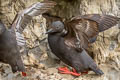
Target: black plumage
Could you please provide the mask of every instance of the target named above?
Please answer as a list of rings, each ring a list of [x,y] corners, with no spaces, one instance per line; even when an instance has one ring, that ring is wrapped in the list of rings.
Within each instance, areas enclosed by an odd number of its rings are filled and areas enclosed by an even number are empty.
[[[1,30],[0,39],[0,61],[2,61],[2,62],[10,64],[11,68],[12,66],[12,71],[14,72],[18,71],[25,72],[25,68],[23,63],[21,57],[18,46],[17,45],[16,38],[14,32],[10,29],[11,30],[7,30],[2,22],[0,20],[0,27],[2,31]]]
[[[83,72],[90,69],[96,73],[97,74],[102,75],[103,73],[97,66],[93,59],[89,56],[86,50],[89,46],[91,42],[92,43],[95,41],[98,34],[98,33],[108,29],[116,24],[119,20],[119,18],[113,16],[107,15],[91,14],[87,14],[89,15],[84,15],[75,17],[70,20],[63,23],[61,20],[62,19],[58,20],[55,19],[57,17],[51,16],[50,18],[52,17],[54,19],[51,23],[51,24],[47,26],[50,27],[50,28],[47,33],[48,33],[48,42],[52,52],[61,60],[70,66],[74,68],[78,72]],[[44,17],[50,22],[51,19],[48,18],[50,17],[44,14]]]
[[[32,19],[32,17],[37,16],[47,11],[56,5],[56,3],[51,1],[46,1],[44,2],[38,2],[32,5],[28,8],[25,9],[17,14],[14,20],[10,29],[6,29],[6,28],[2,22],[1,20],[0,23],[0,61],[5,63],[10,64],[11,68],[12,66],[12,70],[13,72],[22,71],[20,72],[25,72],[25,68],[23,62],[21,58],[20,52],[18,46],[19,44],[20,46],[25,44],[24,37],[21,35],[23,31],[26,26]],[[24,76],[24,73],[23,74]]]

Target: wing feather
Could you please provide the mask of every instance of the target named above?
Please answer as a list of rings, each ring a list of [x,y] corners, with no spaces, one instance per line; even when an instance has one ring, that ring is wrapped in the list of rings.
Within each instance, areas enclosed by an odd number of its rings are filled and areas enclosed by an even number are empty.
[[[66,23],[68,25],[66,26],[69,31],[67,32],[69,32],[67,36],[66,37],[70,37],[74,38],[74,42],[71,43],[74,45],[76,45],[74,44],[79,43],[75,48],[79,45],[82,46],[79,48],[88,48],[89,42],[90,41],[98,35],[98,33],[106,30],[112,27],[117,24],[120,19],[120,18],[109,15],[92,14],[91,14],[87,14],[89,15],[84,15],[75,17],[71,19],[72,20]],[[76,34],[71,36],[69,35],[71,35],[71,31],[70,33],[71,30],[73,34]],[[68,41],[67,38],[66,39],[66,41]],[[72,45],[71,47],[73,47]]]
[[[18,13],[18,15],[17,15],[15,20],[14,21],[12,27],[15,27],[17,31],[19,31],[21,34],[22,32],[26,26],[32,19],[35,15],[36,16],[40,15],[44,13],[56,5],[56,3],[52,1],[48,1],[46,2],[41,2],[43,3],[38,2],[32,5],[28,8]]]
[[[12,29],[14,30],[15,29],[16,36],[18,43],[19,41],[18,45],[22,44],[19,42],[21,42],[20,39],[24,40],[23,39],[22,36],[20,34],[22,34],[23,31],[27,24],[30,23],[30,22],[34,16],[36,16],[40,15],[44,13],[55,6],[57,4],[55,2],[51,1],[46,1],[42,2],[38,2],[32,5],[28,8],[25,9],[17,14],[15,19],[12,25]],[[19,36],[18,34],[19,33]]]
[[[98,14],[88,14],[86,15],[80,16],[77,18],[83,19],[81,18],[85,19],[92,20],[98,23],[99,27],[98,25],[99,31],[100,32],[101,32],[110,28],[117,24],[120,19],[120,18],[114,16],[108,15],[104,15],[100,14],[102,15]]]

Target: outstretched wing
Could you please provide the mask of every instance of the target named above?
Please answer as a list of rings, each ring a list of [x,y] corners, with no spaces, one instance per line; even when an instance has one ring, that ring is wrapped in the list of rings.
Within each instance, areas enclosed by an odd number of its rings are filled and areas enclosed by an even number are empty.
[[[71,45],[67,44],[68,43],[68,39],[72,38],[70,39],[74,40],[70,43],[72,43],[71,46],[77,48],[87,48],[91,39],[96,37],[98,34],[98,33],[106,30],[112,27],[117,24],[117,23],[120,19],[116,17],[108,15],[93,14],[90,14],[86,15],[75,17],[70,21],[65,24],[67,24],[66,26],[69,32],[67,36],[66,35],[66,44],[70,46]]]
[[[98,28],[99,32],[101,32],[110,28],[117,24],[120,19],[120,18],[113,16],[109,15],[105,15],[101,14],[102,15],[98,14],[89,14],[81,16],[72,18],[75,19],[81,19],[79,18],[84,19],[92,20],[98,23]]]
[[[52,1],[45,1],[43,2],[38,2],[30,6],[29,8],[25,9],[17,14],[17,15],[12,25],[12,29],[15,29],[16,34],[16,38],[18,42],[18,45],[22,45],[23,42],[23,45],[25,41],[24,40],[24,39],[21,34],[22,34],[23,31],[26,26],[32,19],[32,17],[37,16],[44,13],[56,5],[56,3]]]

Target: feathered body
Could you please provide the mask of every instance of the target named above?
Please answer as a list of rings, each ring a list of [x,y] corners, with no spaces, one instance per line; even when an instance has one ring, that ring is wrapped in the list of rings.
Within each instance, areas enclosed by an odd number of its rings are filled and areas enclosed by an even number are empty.
[[[3,27],[4,29],[2,33],[1,35],[0,33],[0,61],[6,63],[10,64],[11,68],[12,66],[12,70],[13,72],[20,71],[25,72],[25,68],[23,63],[21,57],[18,46],[17,45],[16,37],[14,31],[13,33],[11,29],[9,30],[7,30],[3,24],[3,23],[0,22],[0,27]]]
[[[60,37],[62,36],[58,34],[56,35],[49,34],[48,37],[48,42],[52,52],[61,60],[68,65],[74,68],[76,68],[74,69],[78,71],[76,72],[83,72],[88,70],[91,69],[98,74],[103,74],[103,73],[97,66],[93,60],[87,53],[85,50],[83,50],[80,52],[76,51],[76,49],[71,47],[67,46],[64,41],[65,41],[64,37]]]
[[[25,41],[23,36],[21,35],[24,29],[29,22],[30,24],[30,22],[32,19],[32,17],[37,16],[47,11],[53,7],[55,7],[53,6],[57,3],[51,1],[48,1],[44,2],[38,2],[34,4],[22,11],[17,14],[12,24],[11,29],[6,29],[6,28],[2,22],[0,20],[0,61],[5,63],[10,64],[11,68],[12,66],[12,71],[15,72],[19,71],[24,72],[25,72],[25,68],[23,62],[21,58],[20,52],[18,46],[18,45],[22,46],[20,45],[25,45]],[[24,73],[23,74],[24,76]]]
[[[91,42],[92,44],[96,39],[96,38],[100,31],[101,32],[108,29],[116,24],[119,20],[119,18],[113,16],[107,15],[91,14],[79,16],[75,17],[71,20],[64,23],[60,20],[55,20],[55,18],[57,18],[52,16],[50,18],[49,16],[51,15],[44,14],[44,17],[49,21],[51,18],[52,17],[54,20],[49,26],[51,28],[48,31],[48,42],[52,52],[62,61],[72,67],[76,69],[78,73],[79,72],[83,72],[90,69],[96,73],[97,74],[102,75],[103,73],[97,66],[93,59],[89,56],[86,50],[89,46]]]

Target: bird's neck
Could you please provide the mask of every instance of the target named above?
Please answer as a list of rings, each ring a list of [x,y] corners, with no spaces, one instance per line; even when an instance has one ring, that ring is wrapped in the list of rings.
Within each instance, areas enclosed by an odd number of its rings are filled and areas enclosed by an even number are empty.
[[[68,32],[64,29],[58,34],[62,37],[64,37],[67,33]]]
[[[63,37],[67,34],[67,32],[64,28],[61,32],[51,33],[49,34],[51,35]]]

